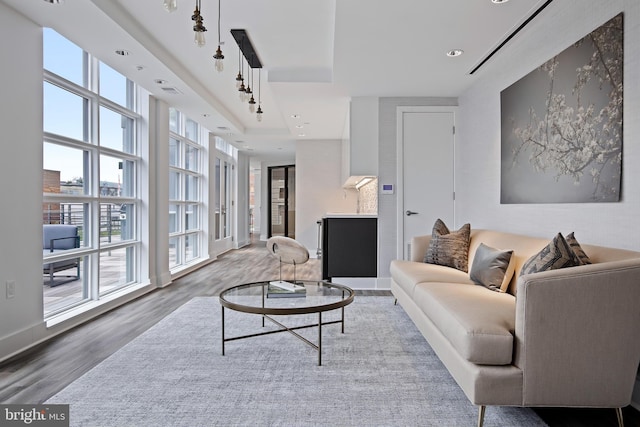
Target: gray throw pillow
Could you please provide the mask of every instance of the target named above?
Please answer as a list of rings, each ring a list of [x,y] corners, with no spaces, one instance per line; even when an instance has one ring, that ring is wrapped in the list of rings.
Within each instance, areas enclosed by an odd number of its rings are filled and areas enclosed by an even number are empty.
[[[481,243],[475,253],[470,272],[470,278],[476,283],[496,292],[506,292],[509,284],[514,272],[515,264],[513,254],[513,250],[503,251],[496,249]]]
[[[466,272],[468,271],[468,254],[470,239],[470,224],[466,224],[456,231],[450,232],[447,226],[439,218],[434,225],[430,242],[424,258],[425,263],[441,265],[451,267]]]
[[[558,233],[554,239],[544,248],[538,253],[534,255],[525,262],[520,272],[520,276],[538,272],[576,266],[580,266],[580,261],[561,233]]]
[[[566,240],[569,245],[580,261],[580,265],[593,264],[588,256],[584,251],[576,239],[573,232],[572,232],[566,236]]]

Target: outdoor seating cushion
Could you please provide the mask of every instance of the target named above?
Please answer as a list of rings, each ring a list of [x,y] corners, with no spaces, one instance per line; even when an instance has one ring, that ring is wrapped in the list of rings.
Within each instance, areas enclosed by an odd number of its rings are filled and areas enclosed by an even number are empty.
[[[470,362],[483,365],[510,365],[513,357],[516,301],[513,295],[506,293],[498,293],[479,285],[431,282],[417,284],[414,291],[414,299],[435,325],[449,341],[461,356]]]
[[[76,237],[78,234],[78,228],[76,225],[56,224],[45,224],[43,227],[43,249],[51,249],[51,239],[61,239],[59,240],[54,240],[53,248],[63,250],[72,249],[77,247]]]

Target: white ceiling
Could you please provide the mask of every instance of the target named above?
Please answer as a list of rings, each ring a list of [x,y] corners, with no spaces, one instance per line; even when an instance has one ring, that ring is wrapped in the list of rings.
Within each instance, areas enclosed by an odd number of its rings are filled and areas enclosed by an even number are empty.
[[[172,13],[165,12],[161,0],[67,0],[61,4],[51,4],[42,0],[0,0],[43,26],[51,27],[120,72],[196,120],[252,156],[270,160],[292,158],[295,140],[341,139],[347,130],[349,99],[355,96],[457,96],[482,75],[482,69],[473,75],[468,74],[479,62],[542,4],[545,0],[512,0],[500,5],[484,0],[221,0],[221,37],[225,66],[223,73],[215,72],[212,58],[217,46],[217,0],[201,0],[207,43],[202,49],[195,45],[191,18],[196,0],[178,0],[178,10]],[[261,98],[264,119],[260,124],[249,111],[248,104],[240,102],[234,79],[238,71],[238,48],[230,33],[231,29],[246,29],[264,67],[262,71]],[[444,54],[453,48],[465,50],[462,56],[451,59]],[[175,87],[181,94],[166,94],[160,87]],[[123,57],[113,53],[120,48],[129,51],[130,55]],[[256,95],[258,87],[256,71],[253,88]],[[159,86],[157,78],[167,82]]]

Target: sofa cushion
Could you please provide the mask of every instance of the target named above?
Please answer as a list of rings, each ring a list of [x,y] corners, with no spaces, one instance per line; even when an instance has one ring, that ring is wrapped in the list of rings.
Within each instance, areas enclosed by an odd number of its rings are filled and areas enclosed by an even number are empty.
[[[466,272],[468,271],[468,255],[470,239],[470,224],[463,225],[459,230],[451,232],[442,220],[438,219],[434,225],[430,242],[424,258],[425,263],[448,266]]]
[[[449,341],[461,356],[470,362],[485,365],[509,365],[512,361],[515,324],[515,298],[512,294],[493,292],[481,286],[470,286],[462,284],[442,283],[419,283],[414,289],[414,301]]]
[[[506,292],[514,272],[515,265],[515,261],[512,256],[514,250],[503,251],[496,249],[481,243],[477,249],[474,256],[470,272],[470,278],[476,283],[484,286],[491,290],[499,292]]]
[[[424,282],[441,282],[471,285],[475,284],[470,279],[467,273],[446,266],[401,260],[393,260],[390,265],[390,273],[396,284],[404,290],[409,296],[413,296],[415,286],[419,283]]]
[[[576,266],[580,265],[580,260],[563,237],[559,232],[550,243],[526,261],[521,270],[519,275],[529,274],[544,271]]]

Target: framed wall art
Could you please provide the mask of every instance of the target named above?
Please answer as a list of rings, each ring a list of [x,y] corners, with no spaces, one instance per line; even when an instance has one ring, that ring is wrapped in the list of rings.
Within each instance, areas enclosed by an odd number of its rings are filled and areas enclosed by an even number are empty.
[[[623,14],[619,14],[589,34],[501,92],[501,204],[540,203],[616,202],[620,200],[622,166],[623,92]]]

